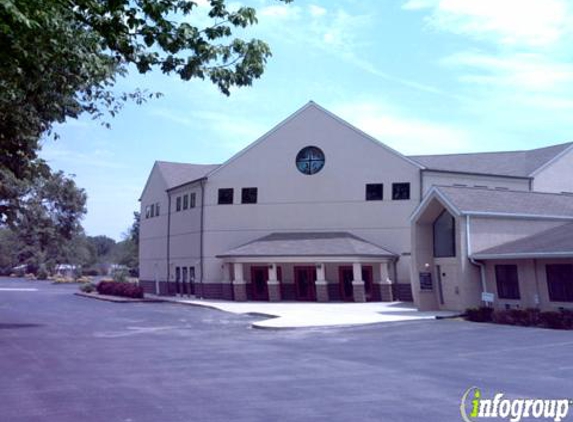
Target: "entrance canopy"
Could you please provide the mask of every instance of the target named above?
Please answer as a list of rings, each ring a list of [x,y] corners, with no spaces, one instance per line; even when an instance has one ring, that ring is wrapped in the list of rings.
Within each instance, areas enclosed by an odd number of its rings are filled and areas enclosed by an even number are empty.
[[[250,242],[219,255],[216,257],[231,261],[236,259],[245,262],[271,259],[275,262],[291,262],[295,260],[299,262],[313,261],[320,257],[321,262],[333,262],[343,260],[374,260],[398,258],[398,255],[388,250],[347,232],[292,232],[288,233],[273,233]]]

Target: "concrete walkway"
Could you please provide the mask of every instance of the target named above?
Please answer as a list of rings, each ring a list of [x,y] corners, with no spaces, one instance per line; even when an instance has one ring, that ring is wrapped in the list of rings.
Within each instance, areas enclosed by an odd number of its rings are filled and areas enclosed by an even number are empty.
[[[287,328],[328,327],[360,325],[387,322],[409,321],[427,319],[434,319],[438,317],[452,317],[458,315],[458,312],[442,311],[420,312],[412,304],[401,302],[338,303],[270,302],[241,302],[191,299],[161,296],[160,298],[168,302],[207,307],[238,314],[254,314],[271,317],[270,319],[254,322],[252,327],[259,328],[270,328],[274,329]],[[156,297],[152,295],[145,295],[151,297]]]

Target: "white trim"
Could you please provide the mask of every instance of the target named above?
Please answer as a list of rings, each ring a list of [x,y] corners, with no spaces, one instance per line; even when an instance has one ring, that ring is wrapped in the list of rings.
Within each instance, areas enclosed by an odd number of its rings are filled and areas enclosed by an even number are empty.
[[[303,263],[341,263],[356,262],[369,263],[392,262],[393,258],[391,257],[371,257],[349,256],[326,257],[324,256],[289,256],[275,257],[271,256],[255,257],[247,257],[235,256],[237,257],[216,256],[220,259],[227,263],[288,263],[292,264]]]
[[[415,161],[403,155],[397,151],[391,148],[355,127],[329,111],[320,106],[311,100],[301,108],[279,123],[260,137],[237,153],[232,156],[218,167],[205,175],[206,177],[210,177],[245,154],[250,150],[265,140],[272,134],[277,131],[300,114],[312,107],[324,113],[338,122],[344,125],[348,128],[356,132],[368,140],[383,148],[412,165],[419,169],[423,169],[424,167]]]
[[[555,215],[545,215],[535,214],[515,213],[494,212],[474,211],[462,211],[461,214],[466,215],[480,217],[503,217],[512,218],[531,219],[564,220],[573,220],[573,216]]]
[[[430,190],[426,195],[422,201],[416,208],[411,215],[409,219],[410,223],[417,219],[422,210],[427,206],[432,199],[437,199],[441,201],[443,206],[452,214],[459,216],[464,214],[455,206],[451,202],[442,192],[440,192],[438,186],[433,186]]]
[[[541,166],[539,167],[529,174],[532,178],[536,176],[542,171],[548,167],[568,153],[573,150],[573,144],[572,144],[548,161]]]
[[[518,259],[545,258],[566,258],[570,257],[573,258],[573,251],[563,252],[537,252],[517,253],[495,254],[483,254],[478,253],[471,257],[475,259],[486,260]]]

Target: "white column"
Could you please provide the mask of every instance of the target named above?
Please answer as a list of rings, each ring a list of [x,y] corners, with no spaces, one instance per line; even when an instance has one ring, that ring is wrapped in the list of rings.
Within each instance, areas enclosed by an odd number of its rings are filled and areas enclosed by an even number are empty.
[[[354,263],[353,264],[353,282],[362,282],[362,267],[361,263],[356,262]]]
[[[274,282],[278,281],[277,276],[277,268],[276,264],[272,263],[274,264],[270,264],[269,269],[269,273],[268,271],[269,277],[269,281]]]
[[[243,264],[241,263],[235,263],[233,264],[234,270],[234,283],[237,284],[244,283],[243,268]]]
[[[325,264],[323,263],[318,263],[316,266],[317,281],[325,281]]]
[[[383,284],[390,284],[393,282],[392,281],[389,276],[389,269],[388,262],[386,261],[380,263],[380,283]]]

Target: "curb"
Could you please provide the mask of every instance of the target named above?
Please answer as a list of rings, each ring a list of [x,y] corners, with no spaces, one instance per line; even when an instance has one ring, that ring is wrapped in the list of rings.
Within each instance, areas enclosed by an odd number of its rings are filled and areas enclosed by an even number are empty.
[[[74,295],[87,298],[116,303],[154,303],[165,302],[164,300],[158,299],[145,298],[141,299],[127,298],[112,296],[81,292],[75,292]]]

